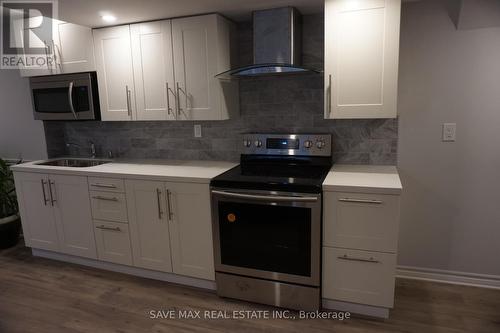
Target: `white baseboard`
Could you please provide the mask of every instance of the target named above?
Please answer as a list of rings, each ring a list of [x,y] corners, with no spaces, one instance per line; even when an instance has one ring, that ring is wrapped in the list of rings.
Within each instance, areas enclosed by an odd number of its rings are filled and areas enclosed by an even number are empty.
[[[168,273],[156,271],[134,267],[85,258],[64,254],[38,249],[32,249],[32,254],[36,256],[61,261],[87,266],[100,269],[132,275],[152,279],[196,287],[204,289],[215,290],[216,286],[215,281],[213,281],[179,275],[172,273]]]
[[[500,276],[496,275],[491,275],[471,273],[425,268],[406,266],[398,266],[397,269],[396,276],[399,278],[413,279],[461,285],[496,289],[500,289]]]
[[[342,301],[338,301],[326,299],[322,299],[322,304],[323,308],[327,309],[340,311],[363,315],[365,316],[381,318],[385,319],[389,318],[389,310],[388,308],[366,305],[347,302]]]

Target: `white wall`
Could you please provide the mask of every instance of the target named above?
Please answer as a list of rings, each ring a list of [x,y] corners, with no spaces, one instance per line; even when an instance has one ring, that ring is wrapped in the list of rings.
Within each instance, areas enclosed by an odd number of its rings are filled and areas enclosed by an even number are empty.
[[[25,78],[21,78],[17,70],[0,70],[0,157],[5,158],[22,158],[28,160],[43,159],[47,156],[43,126],[42,121],[34,120],[29,89],[29,81]]]
[[[404,265],[483,274],[500,275],[500,33],[500,28],[490,28],[470,30],[456,30],[445,9],[443,0],[405,3],[402,14],[399,94],[400,125],[399,130],[399,167],[405,188],[402,200],[399,264]],[[441,125],[445,122],[457,122],[457,140],[454,144],[441,142]]]

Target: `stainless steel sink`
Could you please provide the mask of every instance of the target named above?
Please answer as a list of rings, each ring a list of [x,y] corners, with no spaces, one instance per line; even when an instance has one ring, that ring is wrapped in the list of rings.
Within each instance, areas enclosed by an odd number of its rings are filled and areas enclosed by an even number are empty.
[[[67,167],[77,167],[75,168],[89,167],[96,166],[108,163],[112,162],[110,161],[112,160],[107,160],[85,159],[79,159],[66,158],[62,159],[58,159],[40,163],[36,164],[39,165],[52,166]]]

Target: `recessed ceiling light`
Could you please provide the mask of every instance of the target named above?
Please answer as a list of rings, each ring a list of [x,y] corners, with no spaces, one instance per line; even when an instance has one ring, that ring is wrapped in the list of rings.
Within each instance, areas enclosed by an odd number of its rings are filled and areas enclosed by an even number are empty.
[[[116,21],[116,17],[112,15],[102,15],[101,17],[103,21],[108,22],[112,22]]]

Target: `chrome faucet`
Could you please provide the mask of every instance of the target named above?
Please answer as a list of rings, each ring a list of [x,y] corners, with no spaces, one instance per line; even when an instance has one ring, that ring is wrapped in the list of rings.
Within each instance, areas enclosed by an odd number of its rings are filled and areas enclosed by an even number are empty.
[[[89,141],[90,145],[91,158],[95,158],[96,156],[96,149],[95,144],[91,141]]]

